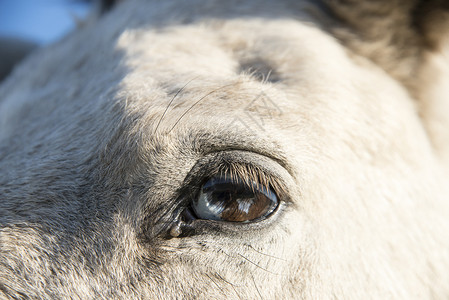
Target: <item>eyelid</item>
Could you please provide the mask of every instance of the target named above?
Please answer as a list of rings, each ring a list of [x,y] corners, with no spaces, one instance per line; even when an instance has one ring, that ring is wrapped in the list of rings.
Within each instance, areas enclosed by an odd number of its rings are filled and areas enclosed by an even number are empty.
[[[216,128],[217,132],[213,133],[206,131],[199,130],[197,134],[190,138],[193,138],[192,144],[194,144],[197,152],[204,156],[211,154],[222,152],[233,152],[248,153],[251,155],[258,155],[262,157],[268,158],[284,168],[292,178],[296,178],[297,175],[295,169],[287,157],[288,156],[277,142],[267,138],[263,135],[251,131],[249,134],[243,134],[240,132],[234,132],[231,136],[227,128],[225,129]],[[226,142],[223,142],[223,137],[226,136]]]

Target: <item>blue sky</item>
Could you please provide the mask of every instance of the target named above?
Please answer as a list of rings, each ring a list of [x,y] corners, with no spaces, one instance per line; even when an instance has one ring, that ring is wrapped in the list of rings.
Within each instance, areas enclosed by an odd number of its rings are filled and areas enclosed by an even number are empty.
[[[74,17],[83,18],[87,13],[90,7],[85,3],[79,2],[72,0],[0,0],[0,36],[7,36],[18,37],[34,41],[43,45],[47,44],[59,38],[75,27]]]

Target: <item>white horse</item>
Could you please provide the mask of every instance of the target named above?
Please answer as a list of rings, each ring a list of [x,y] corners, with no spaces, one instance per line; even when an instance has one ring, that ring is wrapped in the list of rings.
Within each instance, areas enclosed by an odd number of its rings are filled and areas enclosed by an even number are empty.
[[[445,49],[448,36],[448,5],[442,1],[381,0],[377,1],[322,0],[312,1],[125,0],[61,41],[34,53],[14,70],[0,85],[0,298],[13,299],[449,299],[449,69]]]

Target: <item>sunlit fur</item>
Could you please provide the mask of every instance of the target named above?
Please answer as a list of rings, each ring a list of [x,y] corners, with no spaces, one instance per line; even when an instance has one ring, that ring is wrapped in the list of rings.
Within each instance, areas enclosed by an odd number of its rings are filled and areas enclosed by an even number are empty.
[[[0,299],[437,299],[449,299],[449,120],[449,69],[447,59],[446,5],[440,1],[313,1],[123,0],[98,20],[90,22],[58,43],[36,52],[21,65],[0,85]],[[256,223],[232,224],[197,220],[190,225],[193,233],[183,232],[169,235],[193,191],[217,171],[228,171],[276,188],[282,206],[268,218]]]

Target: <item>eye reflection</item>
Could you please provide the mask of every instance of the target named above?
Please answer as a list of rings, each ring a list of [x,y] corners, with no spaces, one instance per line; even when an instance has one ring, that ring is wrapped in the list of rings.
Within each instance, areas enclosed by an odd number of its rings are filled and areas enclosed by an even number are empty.
[[[206,182],[202,187],[198,196],[193,202],[193,210],[199,218],[204,219],[233,222],[247,222],[262,219],[267,217],[275,210],[278,205],[278,200],[276,195],[271,188],[267,188],[256,182],[246,182],[239,178],[232,177],[225,174],[221,174],[213,177]]]

